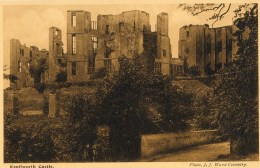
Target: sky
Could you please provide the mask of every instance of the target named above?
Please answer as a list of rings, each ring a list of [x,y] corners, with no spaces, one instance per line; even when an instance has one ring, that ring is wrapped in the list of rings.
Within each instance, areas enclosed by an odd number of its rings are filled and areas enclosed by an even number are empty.
[[[209,21],[210,13],[205,13],[198,16],[193,16],[189,13],[177,8],[179,4],[168,4],[156,5],[152,4],[134,5],[129,4],[127,5],[11,5],[3,7],[3,30],[4,52],[3,50],[4,58],[4,65],[9,66],[10,56],[10,39],[16,39],[20,40],[21,44],[26,44],[26,46],[36,46],[40,49],[48,49],[48,44],[49,42],[48,35],[49,28],[53,26],[60,28],[62,31],[62,37],[64,52],[67,51],[66,29],[67,19],[67,10],[84,10],[90,12],[92,20],[96,22],[98,14],[119,14],[124,11],[135,10],[141,10],[149,13],[152,31],[155,31],[156,16],[162,12],[168,13],[169,21],[169,36],[171,41],[172,51],[172,57],[178,57],[178,46],[179,30],[182,26],[191,24],[196,25],[200,25],[207,24],[211,25],[212,21]],[[234,15],[233,11],[237,6],[237,4],[232,5],[229,13],[221,21],[216,23],[214,27],[226,26],[232,24],[232,18]]]

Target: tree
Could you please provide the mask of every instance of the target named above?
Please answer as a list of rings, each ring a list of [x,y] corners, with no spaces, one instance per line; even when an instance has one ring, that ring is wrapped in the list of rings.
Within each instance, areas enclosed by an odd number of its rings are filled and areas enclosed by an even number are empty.
[[[41,81],[41,75],[44,71],[44,70],[46,67],[46,58],[40,57],[40,58],[36,60],[35,58],[33,61],[31,62],[33,62],[30,66],[30,71],[31,75],[34,79],[34,85],[37,86]]]
[[[190,123],[193,129],[198,130],[207,130],[214,129],[218,128],[217,118],[217,114],[214,107],[215,102],[214,100],[213,91],[209,90],[207,91],[199,91],[195,93],[193,93],[192,106],[194,113],[193,117],[192,115],[191,123]]]
[[[56,82],[60,83],[68,81],[67,80],[67,72],[65,71],[61,71],[57,73],[56,76]]]
[[[259,144],[258,139],[259,130],[258,129],[258,96],[257,92],[258,88],[258,38],[257,39],[258,31],[258,4],[242,4],[234,12],[235,18],[237,18],[234,23],[238,29],[233,35],[237,37],[238,50],[236,58],[228,65],[225,68],[218,72],[219,74],[214,82],[214,86],[217,117],[220,129],[224,135],[231,139],[231,155],[236,155],[247,154],[258,151]],[[194,15],[209,11],[213,11],[217,21],[221,20],[229,10],[222,12],[223,4],[202,4],[188,5],[184,4],[179,6]],[[246,39],[245,35],[249,35]]]
[[[251,10],[246,12],[243,18],[237,20],[235,23],[239,30],[235,34],[238,38],[238,43],[239,49],[237,53],[237,58],[232,63],[232,64],[223,69],[219,77],[216,81],[215,92],[216,90],[216,95],[219,101],[219,112],[218,117],[221,129],[231,140],[231,154],[246,154],[258,151],[258,96],[257,92],[258,88],[258,40],[257,38],[258,30],[257,14],[258,10],[256,4]],[[240,38],[246,31],[246,29],[250,29],[249,35],[247,39]]]
[[[3,78],[10,81],[12,83],[16,84],[16,82],[19,78],[14,74],[9,74],[3,73]],[[8,70],[9,69],[6,64],[5,66],[4,64],[3,70],[4,72]]]
[[[163,89],[159,92],[160,94],[156,98],[161,97],[161,99],[159,99],[159,104],[160,102],[161,106],[160,110],[164,118],[163,122],[165,122],[164,128],[166,126],[165,130],[167,130],[171,132],[177,132],[189,130],[190,126],[188,121],[193,117],[195,112],[193,107],[192,106],[192,94],[189,92],[179,90],[173,86],[170,82],[166,82],[165,89]]]
[[[144,99],[144,83],[145,77],[143,80],[144,74],[143,76],[142,66],[135,65],[138,64],[137,60],[132,61],[124,57],[120,57],[119,60],[120,68],[118,72],[114,74],[110,77],[106,77],[101,87],[99,85],[98,94],[101,98],[101,116],[103,116],[103,123],[107,124],[110,128],[110,148],[114,160],[122,160],[128,158],[137,157],[140,145],[139,137],[144,126],[144,122],[145,108],[142,102]]]
[[[211,15],[208,19],[213,21],[212,26],[213,27],[215,23],[221,21],[230,10],[230,9],[232,5],[231,3],[217,3],[219,4],[213,3],[206,3],[202,4],[192,4],[194,5],[188,4],[181,4],[177,7],[192,14],[194,16],[196,16],[202,13],[209,12],[211,13]],[[251,4],[246,3],[238,6],[238,7],[234,12],[234,18],[243,17],[244,17],[245,12],[243,11],[248,11],[252,9],[255,4],[251,3]]]
[[[212,12],[213,10],[213,14],[209,17],[209,20],[214,20],[213,24],[212,22],[212,28],[217,21],[221,21],[221,20],[229,11],[231,6],[230,2],[229,4],[222,3],[218,4],[210,3],[206,3],[204,4],[196,4],[192,5],[188,4],[181,4],[177,7],[185,10],[190,13],[194,16],[198,15],[205,12]]]
[[[99,121],[98,113],[99,109],[99,102],[94,95],[90,94],[84,93],[79,89],[75,92],[70,92],[63,95],[59,95],[60,98],[59,103],[61,106],[67,113],[64,119],[64,127],[66,128],[65,139],[69,139],[68,145],[66,150],[66,154],[70,156],[69,157],[71,161],[86,161],[86,158],[91,162],[93,158],[93,154],[92,150],[94,143],[96,139],[96,128]],[[89,157],[85,158],[84,156],[84,152],[87,152]],[[87,144],[90,150],[86,151],[86,148]],[[60,92],[55,94],[61,94]]]
[[[6,79],[10,81],[11,83],[15,83],[16,85],[16,82],[19,78],[17,76],[13,74],[2,74],[4,75],[4,79]]]
[[[198,67],[199,66],[192,66],[188,68],[188,74],[192,75],[193,76],[199,76],[200,75],[200,71]]]
[[[176,132],[188,129],[187,118],[192,114],[189,110],[190,98],[188,94],[183,94],[172,86],[170,78],[163,76],[157,76],[147,73],[140,57],[136,55],[132,60],[125,57],[119,57],[120,70],[111,76],[107,76],[102,84],[98,88],[98,95],[100,98],[101,106],[101,112],[100,116],[103,116],[102,123],[104,123],[110,127],[110,147],[112,154],[114,160],[121,160],[134,158],[139,155],[140,147],[140,135],[146,133],[154,133],[154,131],[151,127],[151,121],[149,111],[149,107],[156,103],[158,112],[162,117],[162,131],[167,132]]]
[[[91,79],[102,79],[108,75],[108,72],[106,67],[103,67],[99,69],[91,76]]]

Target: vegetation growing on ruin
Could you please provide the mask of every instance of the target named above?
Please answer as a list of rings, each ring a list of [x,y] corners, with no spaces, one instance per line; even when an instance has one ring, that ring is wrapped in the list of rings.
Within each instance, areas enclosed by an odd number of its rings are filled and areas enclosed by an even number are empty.
[[[234,61],[233,61],[215,75],[213,81],[214,85],[215,97],[214,99],[215,107],[212,108],[215,112],[217,116],[217,120],[219,127],[223,134],[230,138],[231,142],[231,154],[234,155],[248,154],[254,152],[258,152],[258,148],[259,144],[258,137],[259,132],[258,127],[258,51],[258,4],[242,4],[234,12],[236,20],[235,23],[238,29],[234,34],[237,38],[238,49],[237,56]],[[178,7],[189,12],[193,15],[197,15],[204,12],[213,11],[212,19],[216,22],[221,20],[229,10],[231,4],[197,4],[193,5],[183,4]],[[243,34],[247,31],[249,31],[249,35],[247,39],[243,39]],[[221,10],[225,8],[227,10]],[[221,12],[217,12],[218,9]]]
[[[257,13],[258,11],[257,4],[254,4],[251,9],[245,12],[243,18],[237,20],[235,23],[239,30],[235,34],[238,38],[238,43],[239,49],[237,53],[237,59],[221,71],[219,76],[215,81],[215,89],[218,105],[218,119],[220,128],[231,140],[231,154],[246,154],[258,151],[258,133],[259,135],[258,126],[258,37],[257,39],[258,31],[258,17]],[[242,34],[246,28],[250,28],[249,38],[245,40],[241,39]]]
[[[242,155],[257,152],[258,148],[258,73],[258,24],[257,5],[253,4],[245,13],[243,9],[249,6],[240,6],[235,14],[245,16],[235,22],[240,31],[235,34],[238,38],[239,48],[236,59],[222,70],[217,73],[211,81],[213,89],[190,92],[187,88],[173,85],[170,78],[160,75],[155,76],[148,73],[138,56],[131,60],[124,57],[119,57],[120,68],[118,72],[110,75],[103,68],[93,76],[90,81],[70,83],[72,82],[64,82],[64,74],[56,75],[60,82],[49,84],[38,83],[36,87],[43,95],[43,103],[26,104],[26,98],[20,101],[23,108],[29,106],[33,108],[43,107],[47,115],[48,109],[48,94],[55,92],[58,96],[58,104],[62,107],[64,114],[58,118],[53,119],[43,116],[29,118],[5,115],[5,149],[4,153],[5,162],[70,162],[93,161],[93,150],[98,141],[98,127],[105,125],[109,127],[109,147],[107,155],[112,161],[124,161],[138,157],[140,150],[140,134],[185,131],[189,129],[212,129],[219,128],[223,135],[231,140],[231,153]],[[248,27],[250,31],[248,39],[244,41],[240,37]],[[194,68],[189,70],[191,75],[197,76],[199,72]],[[208,7],[215,7],[207,4],[201,11],[207,11]],[[187,10],[194,12],[191,5]],[[5,77],[15,81],[10,75]],[[218,15],[220,20],[225,15]],[[146,51],[147,53],[152,53],[152,51]],[[218,9],[224,7],[220,5]]]

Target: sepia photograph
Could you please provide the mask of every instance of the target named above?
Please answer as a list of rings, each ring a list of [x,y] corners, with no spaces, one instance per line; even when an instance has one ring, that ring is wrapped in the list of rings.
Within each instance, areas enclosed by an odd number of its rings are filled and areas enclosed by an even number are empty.
[[[109,4],[87,3],[77,4],[24,4],[18,3],[2,5],[3,49],[2,65],[3,69],[3,134],[3,164],[10,168],[58,168],[70,163],[123,163],[133,162],[145,164],[149,162],[170,163],[181,163],[188,167],[247,167],[251,162],[259,163],[258,62],[258,3],[243,3],[238,3],[156,3]],[[44,164],[34,167],[29,166],[35,163]]]

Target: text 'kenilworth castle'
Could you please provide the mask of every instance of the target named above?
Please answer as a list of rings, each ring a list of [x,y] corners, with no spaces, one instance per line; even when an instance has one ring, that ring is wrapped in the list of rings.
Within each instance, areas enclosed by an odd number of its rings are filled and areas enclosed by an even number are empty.
[[[143,11],[136,10],[124,12],[118,15],[97,15],[97,21],[91,21],[91,13],[80,10],[75,10],[71,11],[67,11],[67,53],[63,52],[62,32],[59,28],[53,27],[49,28],[49,52],[45,49],[40,50],[35,46],[27,47],[23,45],[16,39],[11,39],[10,50],[10,73],[17,76],[16,88],[20,88],[32,86],[36,83],[51,83],[55,81],[58,73],[63,71],[67,73],[67,81],[73,82],[86,81],[96,72],[104,67],[110,73],[119,70],[119,64],[118,59],[121,55],[132,59],[135,55],[143,58],[147,71],[152,73],[166,75],[182,75],[186,66],[188,67],[197,66],[202,75],[207,75],[220,69],[234,58],[237,50],[237,46],[232,35],[236,28],[234,25],[216,28],[211,28],[207,25],[191,25],[180,28],[179,33],[179,45],[178,58],[172,58],[170,39],[168,33],[169,29],[168,24],[168,13],[162,13],[157,16],[157,22],[154,33],[151,30],[151,26],[149,22],[149,14]],[[37,69],[40,65],[42,69],[36,73],[32,73],[32,69]]]

